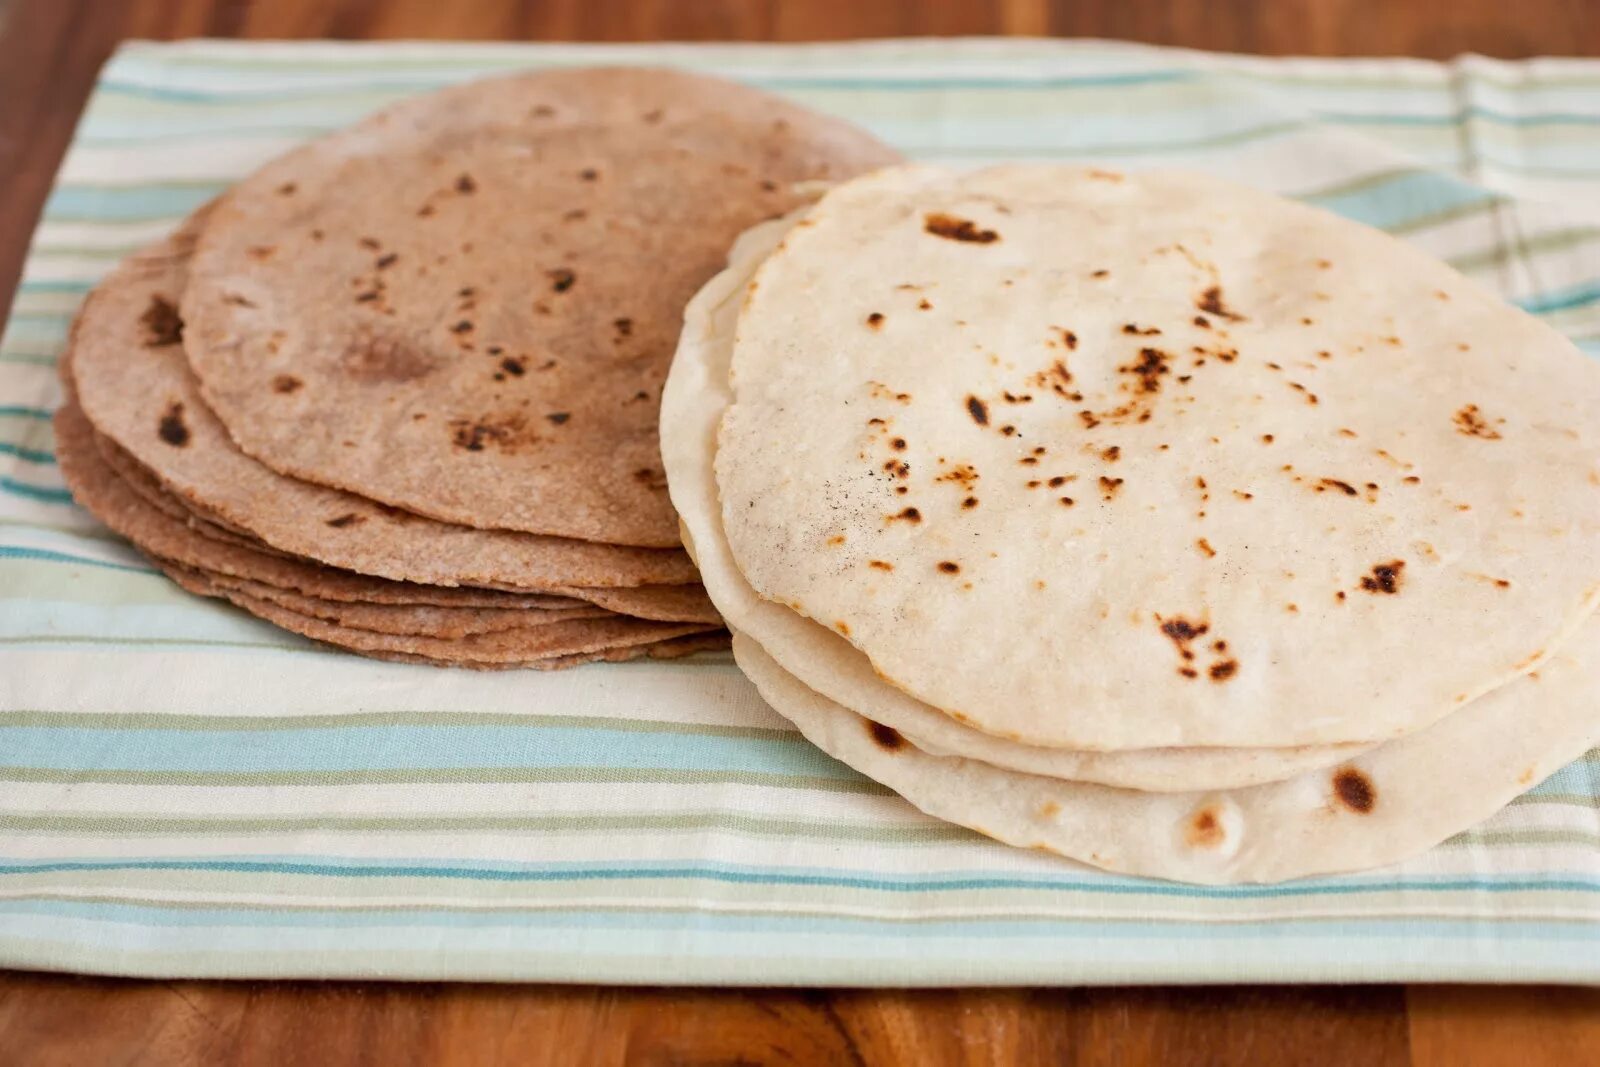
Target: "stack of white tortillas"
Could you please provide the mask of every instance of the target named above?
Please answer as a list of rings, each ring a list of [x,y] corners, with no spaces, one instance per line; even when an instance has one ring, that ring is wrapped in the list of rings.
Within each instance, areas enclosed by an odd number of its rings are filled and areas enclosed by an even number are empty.
[[[472,667],[559,667],[595,659],[679,656],[728,640],[680,542],[659,462],[657,404],[687,299],[721,266],[727,245],[741,230],[802,203],[796,184],[851,175],[897,157],[862,131],[756,91],[713,79],[657,70],[589,68],[487,80],[407,101],[269,163],[188,220],[179,232],[127,260],[85,301],[62,368],[70,399],[56,420],[62,469],[78,501],[146,552],[186,590],[226,599],[280,626],[369,656]]]
[[[1600,624],[1590,620],[1600,594],[1600,371],[1556,333],[1402,242],[1313,209],[1209,178],[1012,166],[967,174],[908,166],[838,185],[806,212],[750,230],[691,305],[662,406],[663,453],[672,497],[708,592],[735,632],[735,655],[769,702],[823,749],[945,820],[1110,870],[1205,883],[1269,881],[1394,863],[1480,821],[1600,740]]]

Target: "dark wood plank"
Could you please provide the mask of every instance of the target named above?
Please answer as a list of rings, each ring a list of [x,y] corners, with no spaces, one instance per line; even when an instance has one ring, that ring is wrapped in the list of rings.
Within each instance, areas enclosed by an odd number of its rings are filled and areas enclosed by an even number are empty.
[[[1448,1065],[1600,1062],[1600,996],[1595,991],[1466,987],[1040,991],[732,992],[436,984],[144,982],[0,973],[0,1061],[39,1064],[309,1063],[442,1064],[870,1063],[965,1064],[990,1063],[1141,1064],[1250,1062]],[[1508,57],[1542,54],[1600,54],[1600,6],[1587,0],[1390,0],[694,0],[0,0],[0,313],[8,306],[27,241],[98,65],[124,36],[169,39],[193,36],[594,40],[826,40],[889,35],[1005,33],[1119,38],[1199,48],[1272,54],[1450,56],[1466,50]]]

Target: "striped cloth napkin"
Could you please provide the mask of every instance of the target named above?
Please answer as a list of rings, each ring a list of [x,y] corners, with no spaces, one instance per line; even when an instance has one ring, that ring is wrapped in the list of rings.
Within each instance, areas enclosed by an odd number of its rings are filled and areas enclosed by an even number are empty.
[[[0,355],[0,965],[161,976],[360,976],[634,982],[876,985],[1361,980],[1600,981],[1600,751],[1570,766],[1494,819],[1400,868],[1271,887],[1203,888],[1109,876],[941,825],[813,749],[762,703],[727,658],[486,675],[374,663],[331,652],[179,591],[72,505],[53,461],[49,415],[60,398],[53,365],[81,296],[113,263],[268,157],[400,97],[471,77],[529,67],[601,63],[677,64],[748,81],[859,122],[915,157],[967,165],[1015,157],[1202,168],[1305,199],[1414,240],[1600,354],[1600,62],[1266,61],[1099,43],[976,40],[817,46],[128,45],[103,71],[32,247]]]

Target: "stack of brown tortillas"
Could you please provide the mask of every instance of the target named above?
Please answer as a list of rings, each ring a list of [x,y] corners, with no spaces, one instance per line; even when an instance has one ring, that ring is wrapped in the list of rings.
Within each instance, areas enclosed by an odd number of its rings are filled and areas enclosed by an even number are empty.
[[[750,230],[691,306],[662,405],[663,453],[674,501],[709,594],[734,631],[735,655],[769,702],[822,748],[933,814],[1018,846],[1043,849],[1113,871],[1209,883],[1269,881],[1394,863],[1480,821],[1600,740],[1600,623],[1591,618],[1600,594],[1600,371],[1556,333],[1400,241],[1316,210],[1204,177],[1015,166],[964,174],[898,167],[835,187],[812,208]]]
[[[403,103],[270,163],[190,219],[178,233],[126,261],[84,304],[62,369],[70,398],[56,420],[62,469],[77,499],[194,593],[226,599],[279,626],[374,657],[488,668],[681,655],[726,643],[726,633],[679,542],[658,453],[658,397],[689,296],[720,267],[728,243],[743,229],[801,204],[797,184],[846,177],[897,158],[863,132],[738,85],[665,71],[592,68],[478,82]]]

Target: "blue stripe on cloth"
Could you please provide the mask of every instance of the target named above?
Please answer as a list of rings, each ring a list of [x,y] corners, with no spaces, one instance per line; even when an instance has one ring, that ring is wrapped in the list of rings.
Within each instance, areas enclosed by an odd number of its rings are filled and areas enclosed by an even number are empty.
[[[593,767],[689,771],[742,771],[853,780],[858,776],[799,738],[756,739],[692,734],[655,734],[600,729],[400,725],[321,728],[270,732],[71,729],[48,727],[0,728],[0,766],[94,771],[303,772],[309,775],[344,771],[437,768],[552,768]]]
[[[7,442],[0,441],[0,455],[11,455],[29,463],[45,465],[51,465],[55,463],[55,455],[50,451],[35,449]]]
[[[841,870],[757,867],[725,863],[572,863],[525,865],[489,861],[343,860],[332,857],[315,858],[254,857],[247,859],[213,858],[54,860],[0,860],[0,876],[85,871],[185,871],[363,878],[430,878],[517,883],[629,880],[701,879],[728,883],[848,888],[894,893],[987,890],[1030,890],[1118,896],[1137,895],[1208,899],[1277,899],[1294,897],[1349,896],[1391,892],[1600,892],[1600,881],[1578,877],[1552,877],[1512,872],[1485,878],[1370,879],[1358,876],[1307,880],[1271,885],[1201,886],[1100,874],[1074,878],[1003,876],[966,872],[888,878]]]
[[[0,559],[23,559],[76,564],[146,574],[160,573],[152,568],[95,559],[52,550],[18,546],[0,546]]]
[[[29,499],[48,503],[65,504],[72,504],[73,500],[70,492],[66,489],[36,485],[16,480],[8,476],[0,475],[0,491]],[[5,551],[0,548],[0,554]]]

